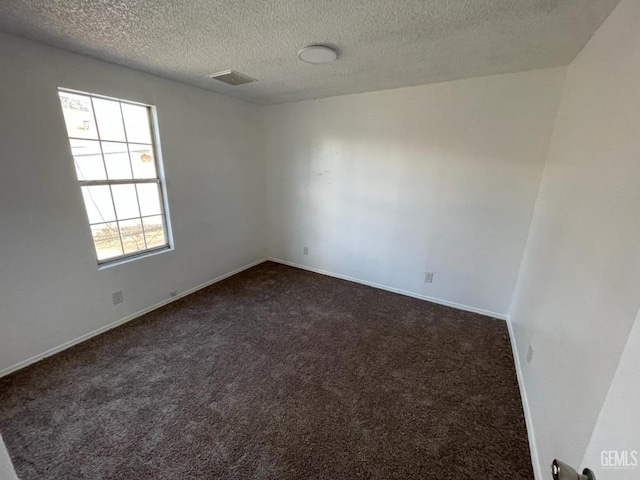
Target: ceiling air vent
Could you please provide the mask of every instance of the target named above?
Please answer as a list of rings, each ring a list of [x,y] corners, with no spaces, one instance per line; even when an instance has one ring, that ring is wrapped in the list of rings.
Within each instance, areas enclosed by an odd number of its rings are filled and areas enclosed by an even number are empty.
[[[256,80],[250,77],[235,71],[231,70],[227,70],[225,71],[216,73],[209,75],[209,78],[234,86],[240,85],[256,81]]]

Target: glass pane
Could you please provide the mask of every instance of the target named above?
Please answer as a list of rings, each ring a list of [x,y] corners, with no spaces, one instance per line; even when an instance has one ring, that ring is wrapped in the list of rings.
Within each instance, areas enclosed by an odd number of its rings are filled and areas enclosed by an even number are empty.
[[[152,248],[167,245],[167,242],[164,228],[163,217],[160,215],[156,216],[143,218],[144,230],[147,244],[147,248]]]
[[[141,106],[122,103],[122,111],[124,119],[127,137],[128,142],[152,144],[151,137],[151,133],[149,119],[148,108]]]
[[[140,216],[138,206],[135,186],[133,184],[129,185],[112,185],[111,187],[115,205],[117,217],[119,219],[127,219]]]
[[[116,219],[111,196],[111,192],[109,186],[104,185],[100,186],[96,186],[82,187],[82,192],[90,224],[95,224],[100,223],[111,222]]]
[[[126,141],[120,106],[120,102],[95,98],[93,100],[93,107],[98,125],[99,135],[101,140]]]
[[[118,231],[116,223],[105,223],[91,226],[93,238],[98,260],[103,260],[114,257],[119,256],[123,254]]]
[[[131,162],[134,178],[157,178],[153,149],[151,145],[130,144],[129,146],[131,157]]]
[[[138,196],[139,204],[142,217],[143,216],[149,216],[162,214],[158,184],[152,183],[146,183],[144,184],[137,184]]]
[[[141,220],[139,219],[128,220],[119,222],[120,231],[125,253],[131,253],[145,249],[145,242]]]
[[[119,179],[131,179],[132,175],[127,147],[127,145],[123,143],[101,142],[108,176],[110,180]]]
[[[98,139],[90,97],[61,91],[59,94],[69,138],[70,137],[92,139]]]
[[[80,140],[70,139],[70,144],[76,170],[78,180],[103,180],[107,179],[101,153],[99,141]]]

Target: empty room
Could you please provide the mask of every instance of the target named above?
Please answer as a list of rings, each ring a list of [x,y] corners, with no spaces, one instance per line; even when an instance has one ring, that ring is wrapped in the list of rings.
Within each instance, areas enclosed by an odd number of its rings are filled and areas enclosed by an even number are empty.
[[[640,0],[283,0],[265,1],[3,0],[0,11],[0,480],[160,479],[297,480],[397,479],[636,480],[640,477],[640,75]]]

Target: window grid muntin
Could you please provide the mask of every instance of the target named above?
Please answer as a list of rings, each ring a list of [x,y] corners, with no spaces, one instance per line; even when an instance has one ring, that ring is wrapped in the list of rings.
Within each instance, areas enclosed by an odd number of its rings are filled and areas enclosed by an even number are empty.
[[[135,178],[132,161],[131,150],[128,137],[126,125],[122,108],[122,104],[118,102],[119,109],[121,117],[123,131],[126,144],[129,163],[129,167],[131,171],[131,179]],[[144,223],[142,220],[142,210],[140,203],[137,186],[134,183],[133,188],[135,193],[139,218],[140,226],[144,243],[144,251],[148,249],[147,245],[146,234],[144,227]],[[147,122],[150,128],[152,127],[148,106],[147,109]],[[118,229],[120,233],[121,240],[122,242],[122,231],[121,220],[118,219]],[[113,187],[110,186],[111,193],[113,199]],[[123,244],[123,254],[126,253],[124,249],[124,241]],[[153,161],[155,162],[155,155],[154,153]],[[118,217],[118,213],[116,210],[116,218]],[[100,138],[99,130],[98,132],[98,137]],[[157,166],[156,168],[156,175],[157,173]],[[165,239],[166,241],[166,234]]]
[[[91,105],[92,117],[93,115],[96,131],[97,139],[99,147],[105,173],[108,181],[109,176],[104,155],[104,153],[98,125],[97,119],[93,102],[93,99],[90,95],[89,98]],[[117,212],[112,189],[110,184],[109,186],[110,196],[115,217],[117,222]],[[99,265],[102,261],[104,263],[108,260],[112,260],[112,258],[118,258],[117,256],[102,260],[99,259],[98,256],[97,246],[92,234],[92,240],[94,244],[94,248],[96,251],[96,258]],[[118,225],[118,236],[121,248],[122,254],[125,254],[124,244],[122,238],[119,227]],[[85,207],[86,210],[86,204]]]
[[[58,91],[88,98],[91,104],[91,111],[96,131],[96,139],[70,136],[67,128],[68,140],[78,140],[98,143],[106,180],[78,180],[79,186],[108,186],[113,210],[115,217],[114,221],[106,221],[95,223],[91,223],[88,218],[88,211],[85,204],[85,208],[90,229],[97,225],[116,224],[122,254],[101,260],[97,258],[97,265],[104,265],[165,250],[171,247],[165,206],[166,198],[166,189],[161,179],[161,170],[156,144],[158,140],[152,109],[149,105],[61,88]],[[130,145],[127,134],[127,127],[122,109],[122,104],[127,104],[145,108],[152,143],[142,142],[130,142],[136,145],[148,146],[152,152],[156,176],[152,178],[135,178],[133,169]],[[93,98],[110,100],[118,103],[125,137],[125,141],[109,140],[101,139]],[[132,179],[110,179],[106,163],[102,142],[123,144],[127,146],[127,153]],[[141,216],[119,219],[112,189],[112,185],[132,185],[135,191],[138,211]],[[145,249],[126,253],[119,223],[128,220],[139,220],[145,245]],[[160,213],[151,215],[142,215],[137,186],[138,183],[154,183],[158,185]],[[148,248],[144,222],[144,218],[160,217],[165,244]],[[92,239],[96,253],[96,258],[98,255],[97,246],[94,240],[92,231]],[[75,157],[72,152],[75,167]]]
[[[108,220],[98,222],[90,223],[89,222],[89,226],[93,226],[110,223],[114,223],[140,219],[140,220],[145,219],[147,219],[153,217],[158,217],[163,216],[162,214],[158,213],[159,214],[146,215],[139,217],[132,217],[120,219]]]

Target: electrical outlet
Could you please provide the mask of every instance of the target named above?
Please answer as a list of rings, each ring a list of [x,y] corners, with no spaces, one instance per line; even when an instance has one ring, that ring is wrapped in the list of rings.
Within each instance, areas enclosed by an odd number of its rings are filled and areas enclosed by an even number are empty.
[[[121,291],[117,291],[113,293],[112,294],[112,300],[114,305],[121,303],[124,301],[123,296],[123,292]]]
[[[535,353],[533,348],[531,344],[530,344],[527,352],[526,359],[528,364],[530,364],[531,363]]]
[[[178,294],[177,290],[172,291],[170,292],[170,296],[173,297],[177,296],[177,292]]]
[[[309,254],[309,250],[308,247],[304,246],[303,249],[303,255],[307,255]]]
[[[432,283],[433,281],[433,275],[435,275],[431,272],[426,272],[425,275],[425,283]]]

